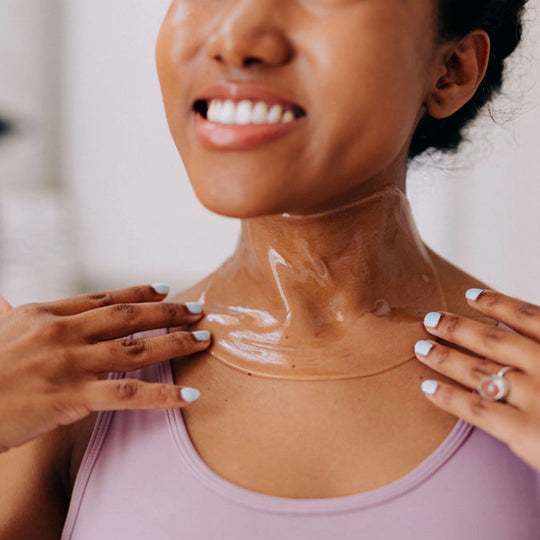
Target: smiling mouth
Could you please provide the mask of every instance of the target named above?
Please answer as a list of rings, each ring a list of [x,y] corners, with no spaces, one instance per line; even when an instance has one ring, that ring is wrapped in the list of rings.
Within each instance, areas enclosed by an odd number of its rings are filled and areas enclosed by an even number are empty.
[[[262,101],[249,100],[245,99],[237,101],[231,100],[216,99],[204,100],[196,100],[193,106],[194,111],[208,121],[216,124],[229,125],[253,125],[289,123],[301,117],[306,116],[306,112],[299,106],[279,103],[270,103]]]

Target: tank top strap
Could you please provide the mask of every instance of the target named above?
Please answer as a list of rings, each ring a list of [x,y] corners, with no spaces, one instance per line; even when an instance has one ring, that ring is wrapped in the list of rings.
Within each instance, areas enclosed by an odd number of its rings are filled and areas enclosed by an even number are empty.
[[[82,460],[73,489],[70,505],[61,540],[71,538],[71,533],[77,520],[82,501],[93,470],[100,454],[112,420],[116,411],[101,411],[98,415],[86,450]],[[162,371],[155,364],[130,372],[109,373],[108,380],[116,380],[126,378],[140,380],[146,382],[160,382]],[[119,339],[134,339],[159,336],[168,333],[168,329],[164,328],[132,334]]]

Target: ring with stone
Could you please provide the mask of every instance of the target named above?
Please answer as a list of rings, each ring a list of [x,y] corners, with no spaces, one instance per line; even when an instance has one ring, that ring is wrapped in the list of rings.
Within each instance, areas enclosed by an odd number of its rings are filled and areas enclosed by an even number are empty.
[[[488,376],[481,380],[478,387],[478,391],[481,397],[491,401],[502,401],[507,397],[510,391],[510,382],[503,376],[508,372],[517,369],[511,366],[505,366],[496,374]]]

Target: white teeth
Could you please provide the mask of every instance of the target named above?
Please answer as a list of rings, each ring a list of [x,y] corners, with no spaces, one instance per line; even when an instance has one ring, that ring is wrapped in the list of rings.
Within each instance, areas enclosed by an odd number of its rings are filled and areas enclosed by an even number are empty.
[[[250,123],[251,121],[252,106],[251,101],[245,100],[237,104],[236,109],[235,122],[236,124],[245,125]]]
[[[207,112],[207,119],[216,118],[217,113],[217,109],[219,106],[219,102],[215,101],[212,101],[209,105]]]
[[[253,123],[260,124],[265,123],[268,115],[268,109],[266,103],[262,102],[258,102],[253,109],[251,118]]]
[[[270,106],[266,103],[261,101],[255,103],[249,100],[243,100],[237,103],[230,100],[223,101],[217,100],[211,100],[208,105],[207,115],[207,119],[212,122],[231,125],[264,124],[288,123],[296,119],[292,110],[284,110],[282,106],[278,104]]]
[[[290,122],[294,120],[294,114],[293,112],[289,110],[284,113],[281,121],[282,123],[286,123]]]
[[[268,122],[272,124],[280,122],[283,113],[281,105],[273,105],[268,114]]]
[[[218,122],[225,124],[234,124],[235,120],[236,107],[233,101],[227,99],[222,105],[219,110]]]

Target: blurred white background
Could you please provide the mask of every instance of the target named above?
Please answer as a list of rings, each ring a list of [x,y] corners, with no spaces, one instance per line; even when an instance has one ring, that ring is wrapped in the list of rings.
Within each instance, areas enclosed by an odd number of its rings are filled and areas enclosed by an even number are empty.
[[[238,222],[208,213],[194,197],[166,125],[154,62],[154,41],[170,0],[0,0],[0,114],[13,120],[18,131],[0,142],[0,291],[14,304],[62,297],[78,292],[167,280],[175,292],[200,279],[231,253],[237,241]],[[504,96],[495,103],[496,124],[486,116],[471,132],[472,143],[464,147],[456,159],[418,164],[411,172],[407,189],[424,241],[450,261],[502,291],[540,304],[540,181],[537,127],[540,123],[540,23],[531,8],[523,44],[515,58]]]

